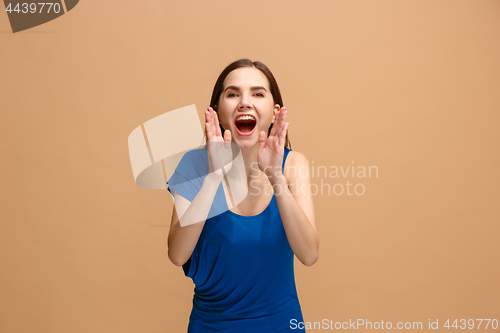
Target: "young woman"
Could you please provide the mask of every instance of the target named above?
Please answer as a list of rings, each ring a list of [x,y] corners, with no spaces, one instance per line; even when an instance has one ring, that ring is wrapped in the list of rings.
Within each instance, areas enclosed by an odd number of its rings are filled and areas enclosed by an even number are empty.
[[[187,332],[199,333],[216,332],[299,332],[297,323],[304,322],[296,290],[294,274],[294,255],[307,267],[318,261],[319,243],[312,198],[309,192],[310,177],[307,159],[300,153],[289,149],[287,114],[274,76],[264,64],[241,58],[226,67],[216,82],[209,107],[205,113],[207,146],[185,154],[168,183],[175,202],[168,239],[168,256],[174,264],[182,267],[186,276],[192,278],[195,285],[192,310]],[[228,161],[234,154],[231,143],[239,148],[244,166],[243,177],[237,177],[247,185],[248,195],[234,207],[227,201],[228,195],[223,186],[225,178],[237,173]],[[215,204],[226,208],[214,213]]]

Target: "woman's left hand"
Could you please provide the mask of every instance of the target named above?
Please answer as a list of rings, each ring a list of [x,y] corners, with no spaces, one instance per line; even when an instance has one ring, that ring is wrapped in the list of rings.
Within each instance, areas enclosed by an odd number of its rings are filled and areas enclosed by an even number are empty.
[[[284,151],[284,147],[287,130],[289,125],[286,121],[287,112],[286,107],[282,107],[276,116],[269,136],[266,139],[266,133],[262,130],[259,135],[259,149],[257,159],[259,167],[266,175],[269,179],[278,178],[282,175],[282,167]]]

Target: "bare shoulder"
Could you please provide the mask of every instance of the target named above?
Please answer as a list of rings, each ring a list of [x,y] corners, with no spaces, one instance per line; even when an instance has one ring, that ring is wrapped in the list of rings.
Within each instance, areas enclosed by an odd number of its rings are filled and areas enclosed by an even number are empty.
[[[290,151],[285,162],[285,167],[288,165],[307,165],[307,158],[301,153],[297,151]]]
[[[295,179],[299,177],[309,177],[309,167],[307,158],[301,153],[297,151],[290,151],[285,162],[285,168],[284,173],[285,177],[289,180]]]

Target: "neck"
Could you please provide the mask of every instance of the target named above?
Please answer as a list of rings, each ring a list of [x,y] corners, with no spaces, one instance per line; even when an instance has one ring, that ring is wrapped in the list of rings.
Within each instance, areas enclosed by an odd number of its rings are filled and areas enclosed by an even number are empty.
[[[257,158],[259,147],[259,145],[257,145],[247,148],[240,148],[244,163],[246,172],[247,182],[249,182],[253,179],[259,178],[263,172],[259,168],[257,162]]]

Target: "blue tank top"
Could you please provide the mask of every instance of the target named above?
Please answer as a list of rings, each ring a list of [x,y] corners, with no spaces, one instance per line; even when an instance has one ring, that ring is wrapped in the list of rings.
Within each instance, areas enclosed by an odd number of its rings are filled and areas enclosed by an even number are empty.
[[[274,193],[269,205],[260,214],[253,216],[244,216],[236,214],[227,209],[223,213],[207,219],[191,257],[182,267],[186,276],[192,279],[195,284],[192,309],[187,333],[234,332],[240,333],[249,332],[305,332],[305,329],[298,329],[295,323],[304,322],[297,294],[294,273],[294,254],[289,244],[281,219]],[[208,169],[208,157],[205,149],[196,149],[185,154],[168,183],[171,194],[177,193],[192,201],[200,189]],[[225,199],[222,183],[218,189],[214,200],[223,205]],[[286,158],[290,150],[285,148],[283,163],[283,171]]]

